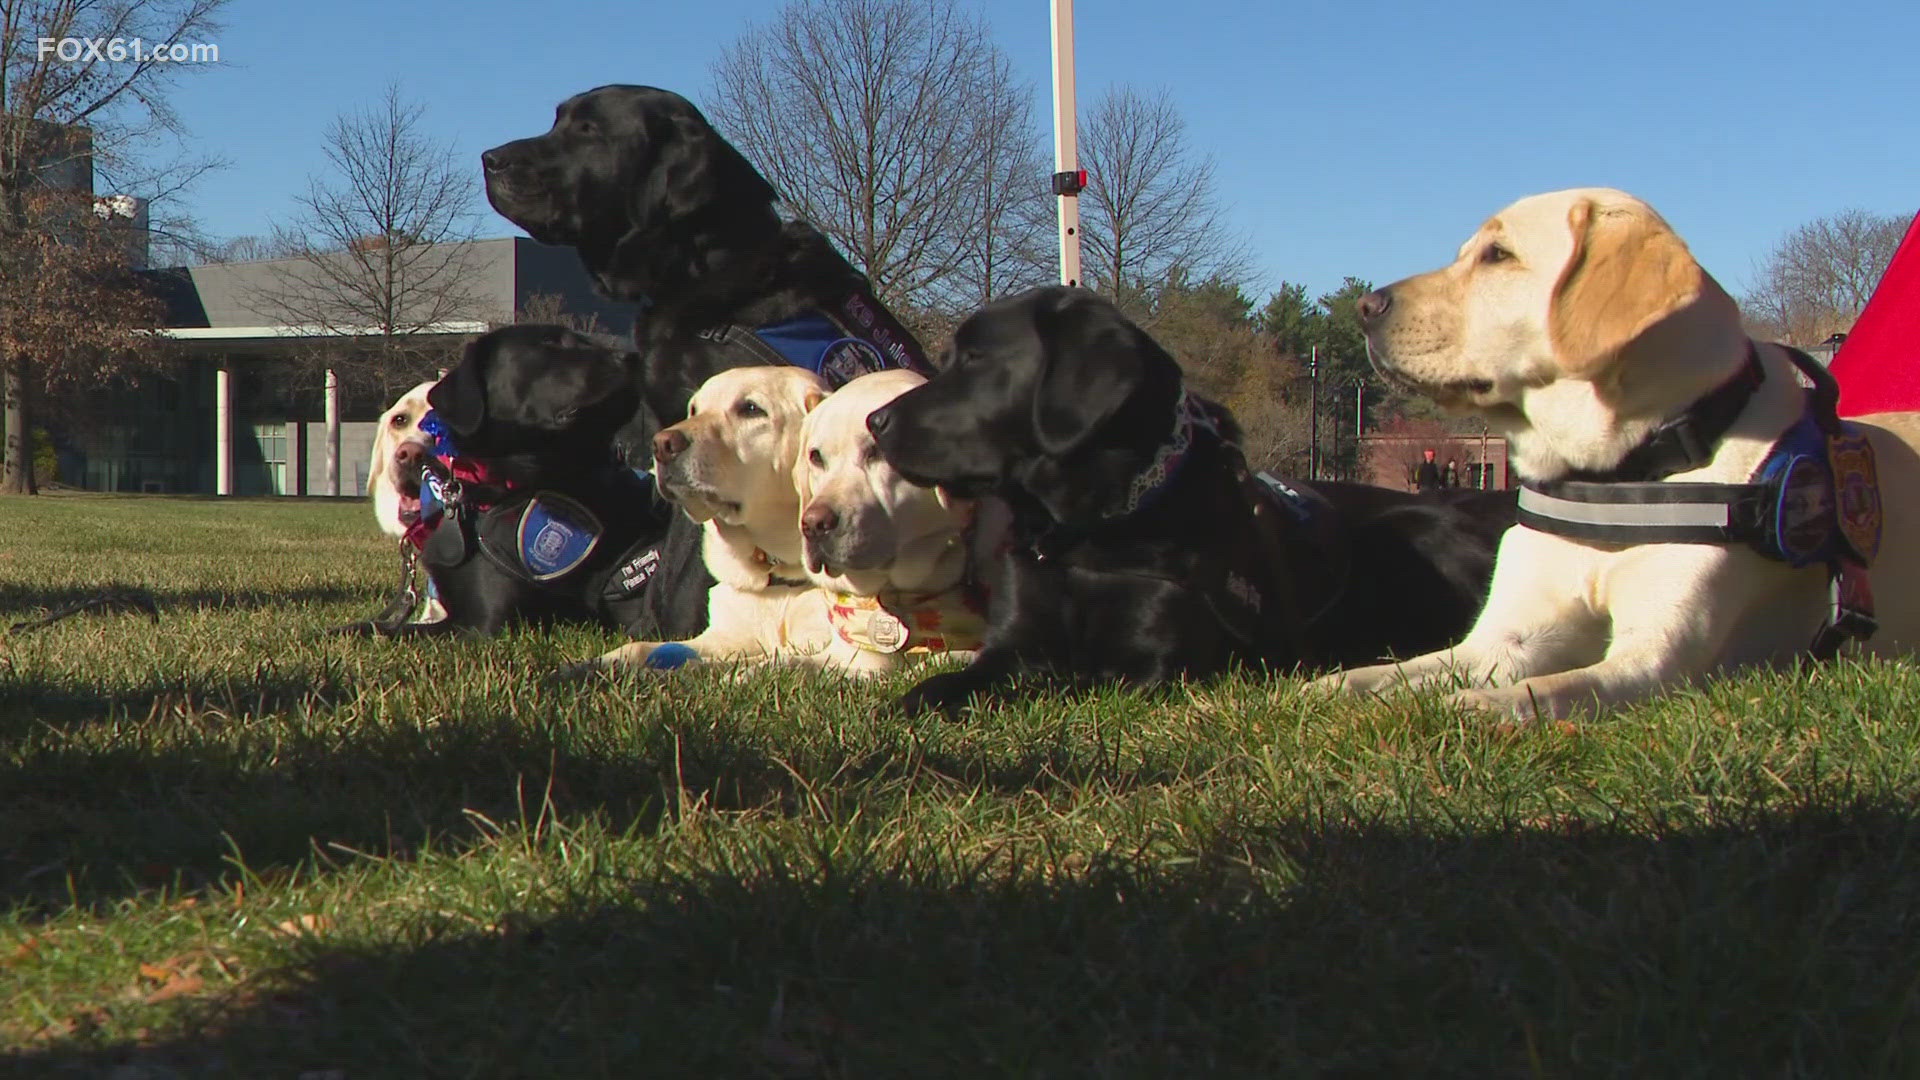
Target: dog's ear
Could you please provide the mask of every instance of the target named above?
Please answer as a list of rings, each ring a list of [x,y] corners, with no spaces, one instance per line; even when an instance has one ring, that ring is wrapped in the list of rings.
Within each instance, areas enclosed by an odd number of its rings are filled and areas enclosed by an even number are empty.
[[[461,362],[440,379],[428,393],[428,403],[444,425],[457,436],[469,436],[481,427],[485,417],[486,395],[483,375],[476,344],[469,344]]]
[[[810,417],[801,425],[797,451],[794,458],[793,477],[795,490],[798,496],[801,510],[804,511],[812,497],[812,488],[808,447],[811,443],[814,432],[814,426]]]
[[[1121,409],[1144,381],[1151,352],[1160,352],[1158,346],[1111,305],[1089,293],[1073,291],[1041,300],[1034,315],[1040,343],[1040,372],[1035,383],[1032,402],[1032,424],[1038,447],[1049,456],[1062,457],[1077,449]]]
[[[1575,246],[1554,289],[1547,328],[1560,370],[1572,378],[1593,379],[1610,369],[1665,321],[1690,311],[1711,319],[1737,313],[1725,293],[1699,265],[1681,239],[1660,217],[1643,207],[1607,208],[1583,198],[1569,210],[1568,223]]]
[[[777,197],[771,185],[688,103],[678,102],[668,109],[661,122],[648,125],[654,142],[649,168],[635,189],[632,224],[643,232],[652,231],[669,222],[699,215],[712,207],[728,207],[748,213],[753,206],[770,207]]]

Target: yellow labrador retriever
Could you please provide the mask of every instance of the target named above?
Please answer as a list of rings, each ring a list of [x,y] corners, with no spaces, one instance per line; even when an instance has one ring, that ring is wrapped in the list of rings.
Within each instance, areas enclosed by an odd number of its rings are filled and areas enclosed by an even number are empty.
[[[807,576],[828,593],[832,641],[817,661],[859,676],[893,670],[908,653],[967,653],[979,647],[985,628],[984,600],[975,571],[997,552],[1009,518],[999,500],[958,500],[906,480],[880,456],[865,421],[870,413],[927,380],[919,373],[898,369],[864,375],[844,385],[806,418],[795,476]]]
[[[1658,214],[1634,197],[1610,189],[1579,189],[1523,198],[1482,225],[1449,266],[1397,282],[1361,299],[1359,308],[1375,366],[1386,376],[1458,410],[1477,412],[1509,439],[1512,469],[1525,480],[1521,521],[1502,540],[1486,607],[1459,646],[1410,660],[1329,675],[1315,685],[1361,692],[1466,680],[1457,700],[1522,717],[1551,716],[1627,703],[1738,665],[1783,662],[1805,652],[1831,618],[1830,586],[1869,579],[1879,625],[1864,647],[1879,655],[1910,652],[1920,639],[1920,457],[1920,413],[1865,417],[1857,429],[1873,452],[1883,517],[1877,558],[1870,540],[1852,542],[1872,559],[1870,574],[1834,578],[1825,559],[1797,567],[1782,555],[1797,536],[1863,536],[1872,520],[1872,484],[1860,484],[1859,447],[1833,458],[1825,441],[1806,459],[1784,458],[1780,450],[1816,417],[1788,349],[1748,341],[1735,304]],[[1731,508],[1745,504],[1771,523],[1774,506],[1741,499],[1780,461],[1808,460],[1834,478],[1793,492],[1810,513],[1781,518],[1771,557],[1753,542],[1612,542],[1619,528],[1755,528]],[[1736,499],[1717,509],[1687,500]],[[1624,490],[1649,507],[1607,494]]]
[[[436,383],[427,380],[408,390],[383,412],[376,423],[368,473],[368,493],[377,525],[383,532],[397,540],[403,539],[420,514],[420,493],[417,485],[403,491],[395,477],[406,470],[396,468],[396,455],[411,454],[417,457],[432,454],[432,439],[420,430],[420,422],[431,408],[426,396]],[[446,612],[438,598],[432,595],[429,581],[429,593],[410,621],[425,623],[436,622],[445,618]]]
[[[430,408],[426,395],[436,383],[429,381],[419,384],[406,392],[382,413],[376,424],[368,473],[368,492],[379,529],[396,539],[404,536],[419,510],[418,489],[405,493],[396,483],[395,455],[407,446],[419,453],[431,453],[432,439],[420,430],[420,422]]]
[[[687,418],[658,432],[653,441],[655,477],[659,490],[704,526],[702,560],[718,583],[709,590],[707,630],[684,643],[630,642],[601,656],[588,666],[602,668],[673,667],[687,660],[756,660],[825,650],[830,636],[824,595],[803,574],[798,498],[792,479],[804,420],[830,393],[826,381],[805,369],[784,365],[729,369],[708,380],[692,395]]]

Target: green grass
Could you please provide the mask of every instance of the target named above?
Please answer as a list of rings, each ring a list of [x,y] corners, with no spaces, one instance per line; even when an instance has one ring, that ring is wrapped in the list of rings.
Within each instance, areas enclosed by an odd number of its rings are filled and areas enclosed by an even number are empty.
[[[1289,680],[1234,680],[1163,694],[1039,698],[953,722],[893,719],[882,708],[908,681],[854,687],[825,674],[688,671],[650,683],[547,688],[538,675],[608,644],[583,629],[483,642],[395,643],[314,636],[380,605],[396,566],[359,505],[52,496],[0,502],[0,623],[116,582],[154,590],[163,618],[96,614],[0,641],[0,1075],[117,1077],[1154,1076],[1920,1076],[1920,680],[1910,666],[1848,664],[1727,681],[1594,722],[1513,730],[1430,701],[1309,702]]]

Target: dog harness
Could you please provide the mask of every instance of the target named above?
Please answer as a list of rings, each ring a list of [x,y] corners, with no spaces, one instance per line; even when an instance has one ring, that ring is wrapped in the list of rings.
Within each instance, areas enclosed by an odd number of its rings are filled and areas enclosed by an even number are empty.
[[[905,330],[884,307],[863,290],[850,293],[833,309],[817,309],[781,322],[755,328],[731,324],[701,333],[704,338],[743,350],[768,365],[793,365],[816,373],[837,387],[863,374],[894,368],[906,368],[929,376],[933,370],[914,336]]]
[[[1803,353],[1789,349],[1789,356],[1811,383],[1801,415],[1777,441],[1746,484],[1669,482],[1664,477],[1702,466],[1765,376],[1755,347],[1750,347],[1746,364],[1734,377],[1658,429],[1613,471],[1550,482],[1523,482],[1519,495],[1518,521],[1522,526],[1580,541],[1633,546],[1652,543],[1745,544],[1763,556],[1798,568],[1825,564],[1830,576],[1830,613],[1808,650],[1819,659],[1831,658],[1847,637],[1866,639],[1877,629],[1866,570],[1877,553],[1883,519],[1873,451],[1862,430],[1836,416],[1838,388],[1829,372]]]
[[[420,429],[434,439],[433,465],[423,472],[418,519],[409,528],[407,537],[432,563],[457,566],[476,551],[512,576],[538,586],[571,585],[570,579],[593,560],[608,529],[579,495],[551,489],[524,491],[492,475],[482,462],[462,456],[442,421],[431,411],[420,421]],[[631,599],[643,590],[661,563],[656,541],[641,538],[620,555],[608,571],[598,595],[608,605]],[[653,479],[648,472],[611,465],[588,478],[585,486],[601,502],[621,501],[646,506],[654,501]]]

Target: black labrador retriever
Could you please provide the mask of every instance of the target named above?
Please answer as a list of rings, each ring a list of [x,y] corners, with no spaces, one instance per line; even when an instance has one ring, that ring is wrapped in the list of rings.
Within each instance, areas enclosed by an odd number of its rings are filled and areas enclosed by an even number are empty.
[[[346,629],[397,635],[492,634],[513,623],[587,622],[634,633],[643,626],[645,586],[657,567],[672,508],[655,496],[651,479],[625,467],[614,451],[614,436],[632,417],[639,400],[638,357],[559,326],[521,324],[486,333],[467,346],[461,361],[430,390],[427,428],[437,437],[434,453],[402,453],[395,461],[401,487],[421,492],[421,516],[409,533],[448,617],[438,623],[360,624]]]
[[[635,339],[640,355],[638,379],[644,406],[619,435],[618,446],[636,465],[647,460],[654,432],[683,418],[692,392],[718,371],[739,366],[792,362],[811,368],[835,386],[870,371],[899,366],[930,371],[922,347],[873,295],[868,282],[817,230],[801,221],[782,221],[774,188],[687,100],[664,89],[611,84],[562,101],[549,132],[497,146],[481,155],[491,206],[539,242],[574,246],[603,295],[637,305]],[[679,514],[663,554],[664,566],[647,598],[652,623],[644,637],[681,640],[704,630],[709,579],[699,559],[699,526]]]
[[[987,305],[960,325],[941,373],[868,417],[884,458],[907,478],[967,496],[999,495],[1015,510],[1014,547],[992,589],[987,644],[968,667],[921,681],[901,702],[909,711],[949,710],[1028,673],[1080,683],[1110,679],[1145,684],[1212,675],[1241,662],[1284,669],[1341,665],[1438,648],[1465,632],[1484,600],[1499,537],[1515,518],[1515,496],[1505,493],[1472,494],[1445,501],[1351,483],[1282,483],[1250,475],[1227,412],[1185,390],[1177,362],[1106,300],[1083,289],[1042,287]]]

